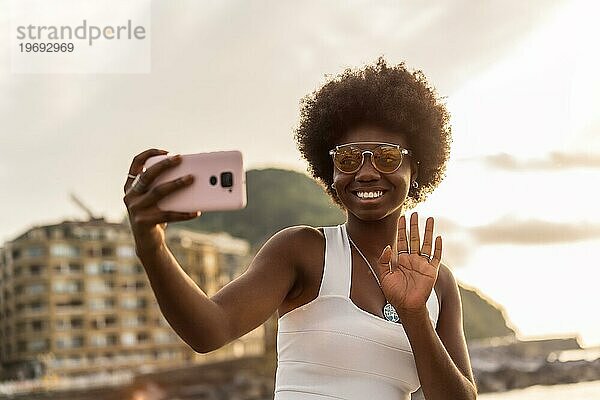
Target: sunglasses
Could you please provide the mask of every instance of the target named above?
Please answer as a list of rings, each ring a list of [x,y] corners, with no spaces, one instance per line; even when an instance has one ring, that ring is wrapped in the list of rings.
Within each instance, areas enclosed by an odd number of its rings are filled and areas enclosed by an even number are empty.
[[[387,174],[395,172],[400,166],[403,160],[404,155],[412,156],[411,151],[403,148],[396,144],[376,142],[356,142],[336,146],[336,147],[328,152],[332,156],[335,167],[342,172],[350,174],[358,171],[363,165],[365,158],[365,154],[369,154],[372,165],[377,171]],[[367,150],[361,148],[362,145],[377,145]]]

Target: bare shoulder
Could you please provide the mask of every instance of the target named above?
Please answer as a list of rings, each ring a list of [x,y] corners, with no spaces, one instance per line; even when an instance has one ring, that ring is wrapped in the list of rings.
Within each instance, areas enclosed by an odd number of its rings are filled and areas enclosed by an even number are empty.
[[[304,264],[306,258],[311,256],[316,250],[323,246],[324,242],[324,238],[322,233],[319,229],[309,226],[301,225],[299,226],[294,226],[282,229],[276,233],[266,242],[261,251],[266,250],[270,253],[276,252],[285,254],[294,265]]]
[[[323,234],[319,229],[305,225],[299,225],[282,229],[273,236],[272,239],[276,238],[277,242],[286,243],[291,250],[304,250],[306,245],[314,245],[323,241]]]
[[[307,274],[306,267],[313,265],[319,265],[318,260],[323,258],[325,242],[323,233],[318,229],[310,226],[302,225],[285,228],[279,231],[270,238],[261,249],[256,256],[259,260],[263,258],[268,258],[271,262],[275,261],[287,265],[293,269],[294,281],[293,288],[290,288],[290,292],[297,292],[299,287],[303,285],[303,281]]]

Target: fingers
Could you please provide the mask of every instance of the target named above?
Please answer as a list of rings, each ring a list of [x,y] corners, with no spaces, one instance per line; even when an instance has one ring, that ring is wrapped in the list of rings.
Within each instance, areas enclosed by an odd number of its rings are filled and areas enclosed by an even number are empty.
[[[167,158],[153,165],[140,175],[139,176],[140,183],[145,187],[151,186],[155,179],[162,173],[168,169],[177,165],[181,162],[181,155],[177,155],[172,157]],[[133,184],[128,189],[126,186],[126,195],[131,197],[130,193],[132,192]],[[143,189],[142,193],[146,191]],[[135,194],[139,194],[139,192]]]
[[[136,215],[135,220],[136,225],[145,225],[152,226],[169,222],[173,222],[189,220],[195,218],[200,215],[200,212],[185,212],[163,211],[153,211],[151,212],[143,213],[140,215]]]
[[[165,150],[153,149],[149,149],[135,156],[130,166],[128,174],[134,176],[138,175],[143,171],[143,167],[147,159],[157,155],[163,155],[169,153]],[[125,183],[124,188],[124,192],[126,193],[129,185],[130,185],[134,178],[128,176]]]
[[[426,222],[424,238],[423,245],[421,249],[421,254],[431,255],[431,252],[433,243],[432,243],[434,224],[434,219],[431,217],[429,217]]]
[[[397,250],[399,253],[402,252],[408,252],[409,248],[409,245],[407,239],[406,224],[406,220],[404,215],[402,215],[399,220],[398,223],[398,231],[397,246]]]
[[[148,168],[142,175],[143,181],[147,186],[151,185],[158,176],[168,169],[180,163],[181,161],[181,155],[175,155],[175,156],[167,158],[155,164]]]
[[[383,276],[387,273],[391,273],[391,267],[392,253],[391,246],[387,245],[382,252],[378,260],[378,274],[381,279],[379,280],[381,281]]]
[[[165,150],[153,149],[149,149],[135,156],[133,160],[129,170],[129,174],[136,175],[142,172],[145,162],[150,158],[157,155],[163,155],[169,153]]]
[[[442,253],[442,240],[441,236],[437,236],[435,242],[435,248],[433,256],[433,258],[430,262],[430,264],[437,268],[439,265],[441,261]]]
[[[419,253],[420,246],[420,242],[418,222],[418,214],[414,211],[411,216],[410,223],[410,253]]]
[[[169,194],[192,184],[194,179],[193,175],[186,175],[186,176],[164,183],[155,187],[146,193],[130,206],[130,210],[134,210],[148,207],[155,206],[158,201]]]

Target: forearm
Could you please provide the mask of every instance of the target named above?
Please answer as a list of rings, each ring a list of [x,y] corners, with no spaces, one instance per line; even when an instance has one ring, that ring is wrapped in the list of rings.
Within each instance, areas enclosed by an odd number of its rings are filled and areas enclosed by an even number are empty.
[[[461,373],[446,350],[430,321],[427,309],[413,315],[405,315],[401,316],[403,324],[412,348],[421,385],[426,399],[431,400],[444,400],[448,399],[459,400],[467,400],[476,399],[477,394],[475,385]]]
[[[138,251],[138,256],[144,267],[162,313],[178,335],[196,351],[204,353],[217,349],[226,343],[225,325],[219,308],[197,285],[184,271],[165,244],[163,243],[152,248]]]

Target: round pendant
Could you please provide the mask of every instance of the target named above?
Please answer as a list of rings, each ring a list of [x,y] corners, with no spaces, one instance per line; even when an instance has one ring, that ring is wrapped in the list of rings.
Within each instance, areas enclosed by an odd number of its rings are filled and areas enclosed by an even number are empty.
[[[395,309],[390,303],[386,303],[386,304],[383,309],[383,313],[386,320],[393,322],[397,322],[401,321]]]

